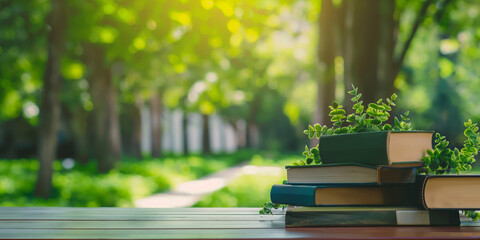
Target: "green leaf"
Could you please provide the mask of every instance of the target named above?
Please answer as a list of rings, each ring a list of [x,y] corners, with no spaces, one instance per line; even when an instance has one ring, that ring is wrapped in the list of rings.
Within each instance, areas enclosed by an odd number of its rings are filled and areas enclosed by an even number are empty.
[[[397,96],[394,92],[391,97],[391,100],[395,101],[397,97]]]
[[[374,112],[376,111],[372,109],[370,107],[369,110],[368,108],[366,112],[369,116],[374,117],[379,117],[384,115],[381,113]]]
[[[477,135],[470,129],[468,128],[464,131],[464,135],[468,138],[474,139],[472,138],[477,138]]]
[[[371,124],[376,125],[378,125],[382,123],[382,121],[378,119],[373,119],[371,122]]]
[[[392,130],[393,129],[391,125],[390,124],[386,124],[383,126],[383,130]]]
[[[314,137],[315,133],[314,131],[310,131],[308,137],[311,139]]]
[[[319,156],[319,149],[315,148],[313,148],[309,151],[314,155],[312,156]]]
[[[368,106],[371,108],[378,110],[385,110],[385,108],[381,105],[373,103],[370,103]]]
[[[342,125],[343,121],[336,121],[338,122],[334,122],[333,125],[333,126],[338,127],[340,127]]]
[[[431,149],[427,149],[426,152],[428,156],[432,156],[433,155],[433,151]]]
[[[392,111],[392,108],[386,104],[384,103],[383,102],[383,106],[386,111]]]
[[[329,116],[342,115],[344,115],[346,113],[345,110],[341,109],[335,109],[331,111],[330,110]]]
[[[319,124],[317,122],[314,126],[315,131],[317,132],[321,132],[322,128],[323,127]]]
[[[349,114],[347,117],[347,122],[355,122],[355,114]]]
[[[333,109],[337,109],[339,105],[336,101],[334,101],[331,106],[332,106]]]
[[[333,122],[337,122],[347,117],[343,116],[344,115],[336,115],[332,117],[331,120]]]

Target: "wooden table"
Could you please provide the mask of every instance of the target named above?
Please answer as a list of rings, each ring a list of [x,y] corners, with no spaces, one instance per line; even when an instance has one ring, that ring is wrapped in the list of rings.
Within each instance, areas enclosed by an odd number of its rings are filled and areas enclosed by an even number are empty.
[[[480,238],[480,224],[464,224],[459,227],[339,227],[317,228],[284,228],[284,215],[279,210],[273,215],[259,215],[257,208],[188,208],[166,209],[118,208],[0,208],[0,239],[476,239]]]

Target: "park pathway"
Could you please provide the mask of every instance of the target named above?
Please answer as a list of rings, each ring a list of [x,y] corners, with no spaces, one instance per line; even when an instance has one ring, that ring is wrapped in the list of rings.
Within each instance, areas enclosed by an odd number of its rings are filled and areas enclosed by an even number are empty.
[[[232,180],[244,174],[250,174],[271,172],[275,174],[280,174],[283,168],[279,167],[262,167],[249,165],[245,162],[230,168],[225,169],[221,171],[197,180],[187,182],[177,185],[173,190],[166,192],[157,194],[135,201],[134,206],[140,208],[167,208],[186,207],[190,207],[202,198],[204,195],[212,193],[224,187]]]

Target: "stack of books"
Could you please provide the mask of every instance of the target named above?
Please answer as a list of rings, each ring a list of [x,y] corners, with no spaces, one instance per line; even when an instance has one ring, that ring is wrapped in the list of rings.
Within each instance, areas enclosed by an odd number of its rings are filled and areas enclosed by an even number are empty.
[[[417,131],[411,132],[395,132],[386,131],[326,136],[321,136],[319,149],[323,165],[287,166],[287,180],[285,184],[272,186],[271,199],[273,203],[288,204],[285,219],[286,227],[345,226],[383,226],[414,225],[445,226],[460,225],[458,209],[480,209],[480,175],[417,175],[417,168],[422,167],[422,158],[427,150],[432,148],[432,132]]]

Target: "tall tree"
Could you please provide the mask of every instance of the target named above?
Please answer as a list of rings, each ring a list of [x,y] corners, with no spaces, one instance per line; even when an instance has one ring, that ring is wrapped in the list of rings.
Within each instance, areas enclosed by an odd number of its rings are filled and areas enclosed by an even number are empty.
[[[162,113],[162,97],[160,93],[156,91],[150,101],[151,126],[152,136],[152,154],[151,152],[152,157],[153,157],[157,158],[161,156],[161,149],[162,127],[162,121],[161,117]]]
[[[47,49],[48,53],[48,57],[45,68],[44,81],[40,111],[39,138],[39,155],[40,167],[35,188],[35,196],[45,198],[50,196],[52,185],[52,163],[56,156],[57,138],[57,133],[60,123],[60,92],[62,79],[60,70],[61,66],[61,61],[65,48],[66,14],[65,1],[61,0],[51,0],[51,11],[47,21],[51,29],[48,35],[48,44]]]
[[[94,114],[95,155],[97,159],[99,172],[107,172],[113,168],[120,159],[121,149],[120,133],[118,109],[118,101],[117,90],[112,78],[111,68],[106,61],[104,50],[101,45],[88,43],[84,45],[84,53],[85,63],[87,67],[87,72],[94,108],[93,112]]]
[[[331,0],[323,0],[321,3],[321,11],[319,15],[318,25],[319,27],[319,34],[317,51],[318,61],[320,72],[318,79],[317,100],[314,121],[323,124],[330,124],[328,105],[335,99],[335,57],[339,54],[335,45],[335,43],[339,40],[338,35],[338,30],[340,26],[335,22],[340,19],[336,18],[338,10],[334,6]],[[312,147],[318,144],[318,140],[314,137],[311,142]]]

